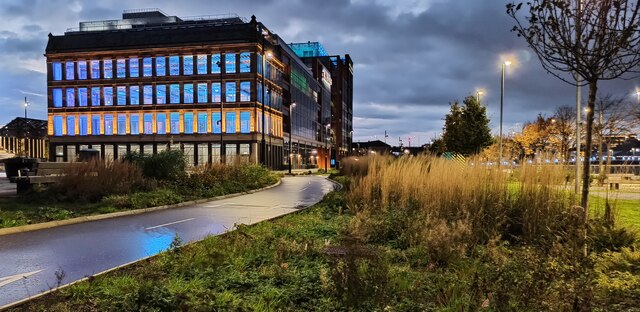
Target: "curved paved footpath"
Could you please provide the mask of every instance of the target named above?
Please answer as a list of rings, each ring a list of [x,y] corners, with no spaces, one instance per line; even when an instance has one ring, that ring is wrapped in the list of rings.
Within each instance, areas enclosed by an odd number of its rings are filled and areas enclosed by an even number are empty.
[[[191,206],[160,211],[64,226],[43,230],[0,236],[0,307],[48,290],[57,284],[56,271],[61,271],[65,274],[62,284],[66,284],[77,280],[123,264],[156,254],[167,249],[177,233],[184,242],[200,240],[207,236],[223,233],[233,228],[236,223],[251,224],[292,212],[319,202],[325,194],[333,190],[334,184],[323,177],[313,176],[285,177],[279,186],[260,192]]]

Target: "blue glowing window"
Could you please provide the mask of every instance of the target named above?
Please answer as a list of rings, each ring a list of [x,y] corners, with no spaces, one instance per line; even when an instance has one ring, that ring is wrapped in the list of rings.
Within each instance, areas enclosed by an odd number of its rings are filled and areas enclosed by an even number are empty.
[[[175,104],[180,103],[180,85],[178,84],[172,84],[169,86],[170,96],[170,102],[171,104]]]
[[[236,71],[236,54],[234,53],[227,53],[229,54],[225,54],[225,72],[228,73],[235,73]]]
[[[179,56],[170,56],[169,59],[169,74],[172,76],[180,75],[180,60]]]
[[[202,113],[198,113],[198,133],[208,133],[208,114],[205,112],[200,112]]]
[[[126,95],[126,87],[124,86],[118,86],[117,89],[117,105],[120,106],[126,105],[127,96]]]
[[[197,74],[207,74],[207,55],[197,55]]]
[[[63,134],[63,117],[61,116],[55,116],[53,117],[53,121],[54,135],[57,136],[62,136]]]
[[[153,86],[151,85],[144,85],[143,88],[143,104],[153,104]]]
[[[206,83],[200,83],[198,84],[197,85],[197,102],[200,103],[207,103],[207,98],[208,94],[207,85]]]
[[[250,68],[251,62],[251,54],[247,52],[245,52],[240,54],[240,72],[243,73],[249,73],[251,70],[251,66]]]
[[[221,102],[221,84],[219,83],[212,83],[212,102],[216,102],[217,103]]]
[[[250,112],[240,112],[240,132],[243,133],[250,133]]]
[[[193,75],[193,56],[183,56],[183,74],[186,75]]]
[[[52,89],[53,106],[56,107],[62,107],[63,103],[63,93],[61,88]]]
[[[190,103],[188,104],[194,103],[194,88],[193,84],[184,84],[184,103]]]
[[[221,115],[219,112],[215,112],[211,114],[212,116],[212,123],[213,133],[217,133],[217,134],[221,133],[221,127],[222,123],[221,119]]]
[[[143,117],[143,126],[144,134],[153,134],[153,115],[150,113],[145,113]]]
[[[139,115],[136,114],[132,114],[130,117],[130,134],[135,135],[139,135],[140,133],[139,129],[140,125],[139,120]]]
[[[70,136],[74,136],[76,135],[75,130],[75,117],[73,116],[67,116],[67,135]]]
[[[156,116],[156,133],[159,134],[166,134],[166,114],[164,113],[158,113]]]
[[[69,107],[74,107],[75,105],[75,89],[73,88],[67,88],[66,91],[66,106]]]
[[[225,84],[225,102],[236,102],[236,82],[228,82],[226,83]]]
[[[220,54],[213,54],[211,60],[211,73],[221,73],[221,58]]]
[[[104,134],[107,135],[113,135],[113,115],[109,114],[105,114],[104,117]]]
[[[56,62],[52,63],[53,76],[53,80],[59,81],[62,80],[62,64],[59,62]]]
[[[194,114],[191,112],[186,112],[188,113],[184,113],[184,133],[187,134],[193,134],[194,132]]]
[[[257,54],[257,68],[258,74],[263,74],[263,56],[261,54]]]
[[[91,126],[92,128],[92,135],[101,135],[101,120],[100,115],[93,115],[92,118]]]
[[[234,112],[226,112],[225,116],[226,124],[225,123],[226,127],[225,132],[228,133],[236,133],[236,113]]]
[[[152,72],[152,58],[150,57],[145,57],[147,58],[143,58],[143,76],[146,77],[151,77],[153,73]]]
[[[240,83],[240,101],[243,102],[250,101],[251,89],[251,85],[249,81],[245,81]]]
[[[258,83],[257,86],[257,98],[259,102],[264,103],[265,97],[266,96],[263,92],[262,84],[260,83]]]
[[[156,85],[156,104],[166,104],[166,85]]]
[[[113,87],[105,87],[103,88],[104,98],[104,105],[107,106],[112,106],[113,104]]]
[[[130,104],[132,105],[136,105],[140,104],[140,91],[139,86],[130,86],[129,92]]]
[[[79,118],[79,135],[84,136],[88,135],[88,116],[86,115],[80,115]]]
[[[117,59],[116,62],[116,72],[117,78],[125,78],[126,76],[126,59]]]
[[[91,90],[91,105],[94,106],[100,106],[100,95],[101,97],[100,91],[100,87],[92,87]]]
[[[103,63],[103,78],[113,78],[113,61],[111,60],[104,60]]]
[[[79,106],[84,107],[86,107],[88,104],[88,89],[83,87],[82,88],[78,88],[78,96]]]
[[[74,80],[74,62],[66,62],[66,80]]]
[[[126,135],[126,125],[127,127],[126,115],[122,114],[119,114],[117,117],[117,129],[118,135]]]
[[[139,77],[139,59],[137,58],[130,58],[129,61],[129,76],[132,77]]]
[[[179,134],[180,132],[180,114],[177,112],[174,112],[170,113],[170,130],[172,134]]]
[[[87,79],[87,62],[85,61],[79,61],[77,62],[78,72],[78,79],[83,80]]]
[[[100,77],[100,61],[98,60],[91,60],[90,63],[91,79],[99,79]]]
[[[155,58],[156,62],[156,76],[165,76],[166,74],[166,58],[163,56],[158,56]]]

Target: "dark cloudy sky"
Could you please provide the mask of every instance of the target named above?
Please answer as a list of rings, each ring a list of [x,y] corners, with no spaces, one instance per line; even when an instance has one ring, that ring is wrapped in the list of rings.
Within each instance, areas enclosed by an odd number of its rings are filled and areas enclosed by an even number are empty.
[[[189,16],[234,13],[249,18],[252,14],[288,42],[321,41],[330,54],[350,54],[354,62],[354,140],[382,139],[385,129],[389,135],[388,143],[397,144],[400,136],[406,144],[408,136],[414,137],[413,144],[426,142],[440,132],[451,101],[473,94],[479,88],[486,90],[482,102],[488,107],[493,129],[498,129],[501,58],[508,56],[515,58],[506,79],[505,114],[505,132],[517,129],[540,113],[551,115],[557,105],[575,105],[575,89],[544,72],[539,63],[521,39],[510,32],[513,22],[505,13],[505,0],[266,0],[256,1],[242,0],[228,1],[206,0],[102,0],[98,1],[38,0],[1,0],[0,6],[0,125],[23,114],[23,100],[26,95],[30,103],[29,116],[46,119],[46,87],[44,51],[48,33],[61,34],[68,28],[78,27],[78,21],[119,19],[123,9],[158,7],[170,15]],[[603,92],[630,97],[637,85],[637,79],[605,83],[600,87]]]

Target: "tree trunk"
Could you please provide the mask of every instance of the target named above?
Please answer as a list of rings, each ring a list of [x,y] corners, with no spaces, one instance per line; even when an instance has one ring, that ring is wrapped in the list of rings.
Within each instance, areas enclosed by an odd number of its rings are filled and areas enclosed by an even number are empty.
[[[588,109],[586,119],[586,133],[584,153],[583,173],[582,180],[582,188],[581,205],[584,210],[584,222],[588,223],[588,198],[589,192],[590,170],[590,161],[592,146],[594,111],[597,89],[597,81],[589,82],[589,92],[587,105]]]
[[[600,186],[603,182],[602,177],[604,176],[603,159],[602,157],[603,153],[603,134],[604,136],[603,121],[602,110],[599,111],[598,133],[598,140],[599,138],[598,145],[599,143],[598,150],[599,168],[598,172],[600,177],[598,180]]]

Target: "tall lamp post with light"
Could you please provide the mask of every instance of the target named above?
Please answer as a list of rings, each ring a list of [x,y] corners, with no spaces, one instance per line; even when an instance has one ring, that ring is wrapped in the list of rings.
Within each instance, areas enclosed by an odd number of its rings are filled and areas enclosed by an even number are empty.
[[[219,119],[220,125],[220,163],[224,163],[224,157],[225,155],[223,153],[224,149],[223,132],[223,104],[222,87],[223,83],[222,74],[222,64],[220,60],[215,63],[219,67],[220,83],[220,121]]]
[[[500,109],[500,114],[499,137],[499,153],[498,162],[499,160],[498,166],[502,165],[503,144],[503,140],[502,136],[503,130],[503,115],[504,99],[505,77],[505,67],[510,66],[512,62],[508,61],[504,61],[502,64],[501,77],[501,86]]]
[[[265,92],[266,94],[265,76],[267,71],[266,68],[266,58],[272,56],[272,52],[265,53],[265,37],[269,35],[267,29],[261,29],[262,45],[262,96],[261,117],[262,121],[261,132],[261,163],[266,166],[266,152],[265,129]]]
[[[479,106],[480,104],[480,97],[485,93],[481,90],[477,90],[479,91],[476,91],[476,100],[478,104]]]
[[[289,174],[292,174],[292,164],[293,160],[292,145],[292,116],[293,118],[292,113],[294,107],[295,109],[296,103],[292,102],[289,107],[289,158],[289,163],[288,170]]]
[[[329,168],[328,165],[328,159],[330,156],[329,146],[329,142],[331,139],[331,124],[327,124],[326,127],[325,132],[327,135],[326,134],[325,145],[325,149],[326,153],[325,158],[325,169],[328,173]]]

